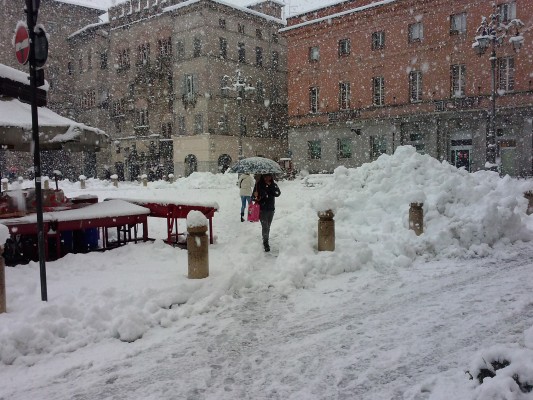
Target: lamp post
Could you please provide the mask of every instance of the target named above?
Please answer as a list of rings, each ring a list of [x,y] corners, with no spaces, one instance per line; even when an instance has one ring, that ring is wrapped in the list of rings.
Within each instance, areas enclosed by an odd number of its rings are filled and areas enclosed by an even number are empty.
[[[487,132],[486,143],[486,161],[490,170],[495,170],[496,164],[496,89],[497,60],[496,48],[504,43],[504,40],[514,28],[515,34],[508,39],[516,53],[519,50],[524,40],[518,29],[524,25],[519,19],[513,19],[506,24],[502,23],[500,14],[494,9],[494,13],[490,15],[488,19],[483,15],[481,24],[477,29],[475,38],[472,47],[476,53],[481,57],[490,47],[491,51],[489,59],[491,63],[491,88],[490,105],[488,119],[489,124]]]
[[[240,160],[244,158],[243,153],[243,137],[242,114],[242,104],[245,99],[247,92],[255,90],[255,88],[251,84],[251,77],[243,76],[239,68],[231,79],[231,87],[224,87],[224,89],[235,91],[237,94],[238,123],[238,159]],[[224,76],[224,79],[230,79],[230,76]]]

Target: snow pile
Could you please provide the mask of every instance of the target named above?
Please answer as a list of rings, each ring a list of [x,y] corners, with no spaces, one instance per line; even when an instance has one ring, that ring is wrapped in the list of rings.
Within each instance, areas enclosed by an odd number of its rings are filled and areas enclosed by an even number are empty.
[[[225,174],[221,174],[203,173],[195,172],[187,177],[178,179],[175,184],[179,187],[184,187],[192,189],[204,189],[208,188],[212,189],[227,188],[234,188],[238,179],[236,174],[227,173]]]
[[[517,180],[506,177],[502,179],[495,173],[483,171],[472,173],[457,169],[445,162],[440,162],[430,156],[418,154],[412,146],[399,147],[394,156],[383,155],[376,161],[355,169],[337,168],[334,173],[334,180],[322,188],[313,204],[316,211],[323,211],[329,203],[336,212],[340,237],[349,237],[356,242],[381,247],[380,251],[392,252],[396,256],[403,254],[410,257],[414,252],[418,255],[445,257],[485,255],[490,251],[490,247],[511,242],[532,240],[532,236],[524,221],[527,203],[523,193],[530,189],[531,182]],[[424,203],[424,234],[418,238],[408,229],[408,214],[410,203]]]

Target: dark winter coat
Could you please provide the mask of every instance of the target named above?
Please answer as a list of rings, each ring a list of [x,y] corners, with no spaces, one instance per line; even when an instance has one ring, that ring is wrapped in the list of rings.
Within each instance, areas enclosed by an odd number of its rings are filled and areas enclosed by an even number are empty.
[[[273,180],[268,186],[262,179],[255,185],[254,192],[258,191],[258,201],[261,210],[270,211],[275,211],[275,197],[279,197],[281,193],[279,188],[277,184]]]

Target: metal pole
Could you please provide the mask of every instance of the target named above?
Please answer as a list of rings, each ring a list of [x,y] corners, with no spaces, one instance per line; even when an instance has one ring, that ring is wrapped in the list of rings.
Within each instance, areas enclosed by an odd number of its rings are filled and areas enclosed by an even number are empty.
[[[242,109],[241,111],[242,105],[242,100],[240,97],[240,93],[238,93],[238,120],[239,118],[238,125],[239,130],[238,143],[238,159],[241,160],[243,159],[243,148],[242,139],[243,141],[242,134]]]
[[[497,61],[495,49],[493,47],[490,58],[491,64],[491,103],[489,119],[489,126],[487,140],[487,160],[491,165],[490,169],[494,171],[494,164],[496,164],[496,141],[495,137],[496,131],[496,61]]]
[[[41,167],[39,138],[38,111],[36,100],[36,77],[35,54],[35,37],[34,26],[35,28],[33,0],[26,0],[27,23],[29,32],[30,44],[30,52],[29,56],[30,70],[31,103],[32,123],[32,128],[33,152],[35,181],[36,205],[38,232],[38,249],[40,268],[41,296],[42,301],[47,301],[47,285],[46,276],[45,253],[42,195],[41,184]]]

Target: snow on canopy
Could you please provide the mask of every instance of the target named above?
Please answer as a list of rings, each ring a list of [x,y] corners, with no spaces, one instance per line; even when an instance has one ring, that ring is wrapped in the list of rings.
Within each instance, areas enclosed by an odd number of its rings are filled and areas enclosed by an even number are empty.
[[[4,78],[27,85],[31,84],[29,83],[29,75],[25,72],[16,69],[0,63],[0,78]],[[45,80],[45,84],[39,88],[44,90],[48,91],[49,87],[49,83]]]

